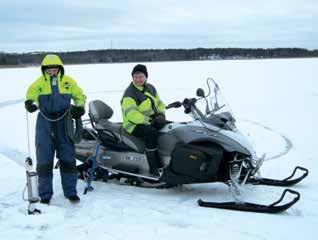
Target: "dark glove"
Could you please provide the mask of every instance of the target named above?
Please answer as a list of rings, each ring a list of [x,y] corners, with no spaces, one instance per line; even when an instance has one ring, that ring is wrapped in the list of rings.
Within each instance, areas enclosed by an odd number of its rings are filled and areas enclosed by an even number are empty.
[[[187,114],[189,114],[191,112],[192,108],[196,101],[196,99],[194,98],[185,98],[183,101],[182,105],[183,105],[185,109],[184,108],[184,113]]]
[[[72,106],[70,111],[71,111],[72,118],[77,119],[78,119],[85,114],[85,110],[84,107],[80,106]]]
[[[160,129],[164,127],[166,123],[166,118],[164,114],[160,113],[155,115],[154,116],[151,122],[152,127],[153,125],[156,129]]]
[[[38,111],[38,108],[36,104],[31,100],[26,100],[25,103],[25,108],[28,112],[32,113],[36,111],[37,109]]]

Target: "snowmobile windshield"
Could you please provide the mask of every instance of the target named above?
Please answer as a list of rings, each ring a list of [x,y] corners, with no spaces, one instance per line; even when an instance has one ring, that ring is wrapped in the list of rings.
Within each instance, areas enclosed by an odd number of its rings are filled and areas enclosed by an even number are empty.
[[[222,128],[229,129],[227,128],[233,129],[235,120],[234,115],[230,107],[218,85],[212,78],[207,79],[208,88],[208,92],[205,96],[201,98],[196,102],[196,106],[198,114],[191,114],[194,119],[200,119],[204,122],[210,124],[215,125]]]

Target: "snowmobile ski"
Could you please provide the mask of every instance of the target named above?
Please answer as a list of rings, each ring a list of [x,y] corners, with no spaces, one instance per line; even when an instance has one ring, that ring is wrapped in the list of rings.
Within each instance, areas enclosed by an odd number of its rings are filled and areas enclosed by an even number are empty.
[[[282,180],[273,179],[267,178],[251,178],[246,182],[255,185],[262,185],[275,186],[288,187],[296,184],[300,182],[306,177],[307,177],[309,172],[308,169],[307,169],[303,167],[297,166],[294,170],[290,176]],[[302,176],[298,177],[299,178],[292,179],[295,175],[298,169],[304,172]]]
[[[247,202],[207,202],[200,199],[198,201],[198,205],[201,207],[217,208],[222,209],[241,211],[259,213],[271,213],[269,214],[279,213],[284,211],[288,209],[296,203],[300,198],[300,193],[296,191],[289,189],[285,189],[280,198],[275,202],[269,205],[265,205]],[[294,199],[287,203],[282,205],[277,205],[279,204],[283,201],[287,192],[292,193],[290,194],[296,195]]]

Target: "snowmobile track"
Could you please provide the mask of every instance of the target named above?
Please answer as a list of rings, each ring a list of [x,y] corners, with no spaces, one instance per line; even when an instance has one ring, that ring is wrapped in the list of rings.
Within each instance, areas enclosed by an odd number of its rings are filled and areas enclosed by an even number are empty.
[[[257,122],[249,120],[243,119],[241,121],[247,122],[260,127],[274,133],[278,135],[284,140],[285,144],[285,149],[280,152],[279,152],[273,156],[269,157],[270,158],[265,158],[265,161],[269,161],[272,160],[277,159],[287,154],[293,147],[292,141],[286,136],[271,128],[262,124],[262,123]]]

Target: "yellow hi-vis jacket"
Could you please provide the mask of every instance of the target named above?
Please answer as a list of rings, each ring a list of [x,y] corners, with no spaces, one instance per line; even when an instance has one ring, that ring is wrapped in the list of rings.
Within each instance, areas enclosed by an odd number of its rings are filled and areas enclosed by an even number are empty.
[[[161,101],[159,96],[154,86],[148,83],[147,83],[142,87],[138,87],[132,83],[129,86],[125,91],[121,101],[122,114],[123,120],[123,126],[128,133],[132,133],[137,124],[141,124],[150,125],[152,116],[159,113],[164,114],[165,110],[165,104]]]
[[[42,76],[37,79],[28,89],[26,95],[26,100],[31,100],[35,102],[39,105],[40,110],[44,113],[58,113],[65,112],[69,108],[71,103],[71,99],[73,99],[75,106],[85,106],[86,97],[83,93],[82,89],[78,86],[75,80],[68,76],[64,74],[64,70],[63,63],[57,55],[48,55],[43,59],[41,67],[42,71]],[[57,66],[60,70],[55,81],[44,71],[49,66]]]

